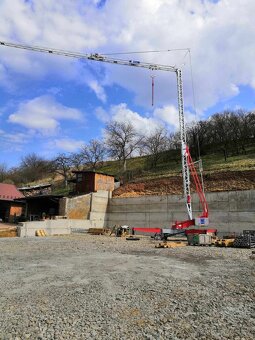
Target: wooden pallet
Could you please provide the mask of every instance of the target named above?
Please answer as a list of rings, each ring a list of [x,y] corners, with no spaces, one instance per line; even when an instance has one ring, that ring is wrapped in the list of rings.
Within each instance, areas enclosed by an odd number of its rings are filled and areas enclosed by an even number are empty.
[[[88,233],[92,235],[103,235],[109,233],[109,229],[101,228],[89,228]]]
[[[233,245],[235,240],[234,238],[232,239],[217,239],[214,244],[215,246],[220,247],[233,247]]]
[[[156,245],[155,244],[155,248],[172,248],[183,247],[188,245],[188,243],[183,241],[174,241],[170,242],[162,242]]]

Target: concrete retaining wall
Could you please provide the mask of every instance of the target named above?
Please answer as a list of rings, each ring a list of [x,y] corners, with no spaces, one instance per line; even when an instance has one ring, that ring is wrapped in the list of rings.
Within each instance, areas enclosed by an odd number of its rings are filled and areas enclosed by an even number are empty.
[[[85,195],[74,198],[70,198],[65,201],[63,199],[63,204],[67,209],[63,215],[68,215],[68,211],[87,211],[88,203],[90,208],[88,213],[85,217],[79,218],[26,222],[19,227],[19,236],[35,236],[36,229],[44,229],[48,235],[61,234],[70,234],[71,229],[87,230],[92,227],[96,228],[109,227],[116,225],[128,225],[131,227],[164,227],[168,228],[177,220],[184,220],[188,218],[186,212],[184,199],[180,195],[158,196],[147,196],[131,198],[111,198],[111,193],[104,191],[99,191],[89,195]],[[218,229],[221,232],[240,232],[245,229],[255,229],[255,190],[237,191],[231,192],[209,193],[206,195],[209,207],[210,227]],[[194,217],[199,215],[201,209],[197,195],[192,195],[193,205]]]
[[[102,228],[107,226],[108,215],[107,213],[108,209],[108,205],[111,198],[111,192],[105,191],[99,191],[95,193],[92,193],[91,204],[91,209],[89,218],[91,222],[92,227],[96,228]]]
[[[188,218],[186,212],[184,199],[178,195],[171,195],[167,196],[147,196],[131,198],[112,198],[109,203],[106,216],[107,222],[107,226],[111,226],[117,224],[124,225],[128,225],[132,227],[169,227],[177,220],[184,220]],[[255,190],[239,191],[229,192],[209,193],[206,195],[209,207],[210,227],[214,227],[223,232],[240,232],[244,229],[255,229]],[[193,195],[193,205],[194,217],[198,215],[201,210],[197,195]]]
[[[36,236],[36,230],[43,229],[49,236],[56,235],[70,234],[72,229],[81,229],[85,230],[90,229],[91,225],[90,221],[86,220],[70,219],[60,219],[58,220],[50,220],[40,221],[24,222],[20,223],[18,227],[18,236],[23,237],[31,237]]]

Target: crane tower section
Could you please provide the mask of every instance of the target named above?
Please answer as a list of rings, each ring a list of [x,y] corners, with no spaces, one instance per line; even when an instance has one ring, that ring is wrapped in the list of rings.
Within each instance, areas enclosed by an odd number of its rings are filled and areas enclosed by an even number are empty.
[[[182,168],[183,178],[183,186],[184,194],[186,201],[186,206],[188,215],[190,220],[192,220],[192,208],[191,203],[190,182],[190,178],[188,162],[186,150],[187,143],[186,140],[186,130],[184,116],[184,106],[183,93],[182,70],[180,69],[176,69],[177,83],[178,98],[179,120],[180,131],[181,147]]]

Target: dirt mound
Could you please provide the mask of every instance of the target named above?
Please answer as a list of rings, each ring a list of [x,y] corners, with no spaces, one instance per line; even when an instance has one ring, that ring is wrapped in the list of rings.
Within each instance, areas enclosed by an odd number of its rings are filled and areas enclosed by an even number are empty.
[[[147,195],[155,195],[178,194],[183,194],[183,182],[182,177],[180,174],[179,176],[163,177],[164,178],[146,180],[133,183],[127,183],[123,185],[117,189],[113,192],[113,197],[133,197]],[[224,191],[239,190],[244,190],[255,189],[255,170],[251,170],[249,171],[236,171],[220,172],[208,173],[204,174],[204,183],[205,191],[210,192]],[[195,185],[191,184],[191,189],[194,193],[195,189],[194,186]]]

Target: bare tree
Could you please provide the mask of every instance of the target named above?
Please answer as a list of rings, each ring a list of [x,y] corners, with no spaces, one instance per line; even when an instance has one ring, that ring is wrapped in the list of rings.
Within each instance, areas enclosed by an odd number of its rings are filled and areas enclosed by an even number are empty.
[[[23,177],[23,182],[32,182],[43,178],[47,176],[52,170],[52,166],[51,162],[39,156],[34,153],[31,153],[22,158],[21,163],[19,167],[19,171],[21,172],[21,176]]]
[[[53,162],[55,167],[55,172],[62,176],[64,179],[65,183],[65,187],[67,187],[68,180],[70,176],[70,171],[72,166],[72,162],[71,158],[67,156],[68,155],[61,153],[63,154],[58,154],[58,155],[54,160]]]
[[[194,154],[196,159],[198,159],[200,154],[204,154],[206,145],[207,144],[209,139],[208,130],[208,121],[200,121],[196,122],[190,123],[187,129],[187,141],[189,146],[191,150]]]
[[[84,167],[84,157],[82,153],[83,152],[77,152],[79,153],[74,153],[70,155],[70,159],[72,164],[73,169],[77,171],[81,171]]]
[[[238,134],[237,132],[238,138],[239,146],[242,150],[243,153],[246,154],[246,145],[249,145],[252,141],[252,139],[254,143],[255,135],[255,113],[253,112],[247,112],[243,110],[239,110],[237,111],[238,123],[237,125],[238,129]]]
[[[163,127],[159,127],[152,133],[147,137],[144,138],[144,140],[143,144],[145,149],[150,156],[151,164],[152,167],[156,167],[161,156],[163,151],[166,151],[167,149],[168,144],[167,133],[166,129]]]
[[[168,134],[167,139],[167,149],[170,150],[176,150],[180,149],[181,144],[180,133],[178,132],[174,133],[172,132]]]
[[[108,148],[110,156],[121,161],[122,161],[124,173],[126,170],[126,163],[127,159],[131,156],[134,151],[138,149],[140,144],[144,137],[138,135],[135,130],[134,126],[130,123],[124,122],[120,122],[112,121],[107,125],[105,129],[106,133],[106,137],[105,142]]]
[[[86,165],[90,168],[94,170],[103,165],[104,159],[106,155],[107,150],[103,143],[103,142],[100,141],[95,139],[91,139],[88,144],[83,146],[81,152],[82,157]]]
[[[7,167],[5,163],[0,163],[0,182],[3,182],[7,177]]]
[[[218,113],[214,114],[208,122],[208,127],[212,136],[212,140],[214,145],[222,151],[224,156],[225,161],[226,161],[229,155],[229,149],[231,142],[231,130],[230,125],[229,112],[226,112],[222,113]]]

